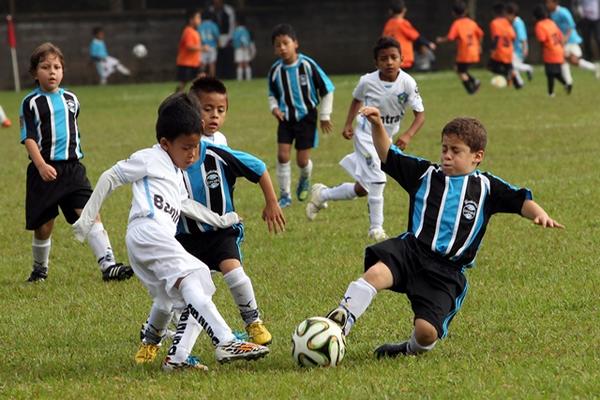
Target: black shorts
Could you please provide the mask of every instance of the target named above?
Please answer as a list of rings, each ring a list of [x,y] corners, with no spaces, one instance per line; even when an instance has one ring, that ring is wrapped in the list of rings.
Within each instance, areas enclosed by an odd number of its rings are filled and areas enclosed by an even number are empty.
[[[456,63],[456,71],[459,73],[468,73],[468,69],[475,64],[473,63]]]
[[[180,234],[175,237],[181,243],[185,250],[206,264],[212,271],[220,271],[219,265],[223,260],[230,259],[238,259],[241,264],[242,258],[241,245],[244,239],[244,228],[242,224],[237,224],[229,228],[213,231],[190,234]]]
[[[83,209],[91,195],[92,189],[90,182],[87,177],[85,166],[78,161],[47,162],[57,170],[57,180],[47,182],[43,180],[34,164],[30,163],[27,169],[26,198],[26,229],[35,230],[56,217],[59,213],[59,206],[67,221],[72,224],[79,218],[74,209]]]
[[[490,59],[488,63],[488,69],[492,72],[496,74],[501,75],[509,80],[511,75],[513,67],[512,68],[512,63],[504,63],[491,59]]]
[[[295,148],[298,150],[304,150],[317,147],[318,143],[317,126],[317,111],[313,109],[303,118],[299,121],[280,121],[277,134],[278,138],[278,143],[292,144],[295,139]]]
[[[179,82],[188,82],[193,80],[196,79],[200,71],[200,67],[196,67],[180,66],[178,64],[176,74],[176,80]]]
[[[562,75],[561,64],[555,63],[545,63],[544,66],[545,70],[545,74],[548,76],[558,76]]]
[[[391,290],[406,294],[411,303],[415,318],[425,319],[437,329],[439,339],[447,336],[449,324],[460,308],[467,292],[468,286],[466,278],[461,269],[436,256],[421,244],[417,240],[412,234],[405,234],[385,241],[366,248],[365,257],[365,271],[379,261],[383,262],[391,271],[394,282]]]

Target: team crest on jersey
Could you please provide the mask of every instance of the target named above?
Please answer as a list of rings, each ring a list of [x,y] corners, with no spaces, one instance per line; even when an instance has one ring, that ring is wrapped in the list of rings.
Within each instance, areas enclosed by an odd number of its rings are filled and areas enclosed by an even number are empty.
[[[66,102],[67,107],[71,113],[75,114],[76,109],[76,105],[74,101],[70,99],[69,98]]]
[[[305,74],[301,74],[299,75],[300,83],[302,86],[306,86],[308,83],[307,75]]]
[[[470,200],[466,200],[463,207],[462,213],[465,218],[470,221],[474,219],[477,213],[477,203],[474,201]]]
[[[214,189],[220,186],[220,178],[218,172],[214,170],[207,172],[206,179],[206,183],[209,189]]]
[[[401,105],[402,104],[406,102],[408,98],[408,94],[404,92],[403,92],[397,96],[398,101]]]

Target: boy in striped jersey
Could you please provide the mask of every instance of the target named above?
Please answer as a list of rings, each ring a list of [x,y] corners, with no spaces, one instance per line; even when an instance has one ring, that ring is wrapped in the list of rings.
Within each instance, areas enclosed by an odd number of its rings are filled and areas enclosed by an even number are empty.
[[[482,124],[474,118],[455,118],[442,129],[442,148],[440,165],[404,153],[392,143],[380,118],[379,109],[365,106],[360,112],[371,122],[374,145],[382,162],[382,169],[397,181],[410,195],[410,205],[408,231],[397,237],[366,248],[365,257],[365,274],[349,285],[339,306],[328,314],[328,318],[338,322],[347,336],[355,320],[365,312],[379,290],[387,289],[406,294],[410,301],[414,314],[414,330],[408,341],[382,345],[374,351],[378,358],[402,355],[414,355],[432,350],[438,338],[446,337],[449,324],[461,306],[468,288],[464,270],[472,266],[489,220],[493,214],[502,212],[519,214],[544,227],[564,228],[532,200],[532,194],[528,189],[515,187],[487,172],[480,172],[477,168],[484,156],[487,134]]]
[[[291,146],[294,141],[297,152],[297,164],[300,169],[300,176],[296,192],[299,201],[304,201],[308,197],[313,164],[310,158],[310,150],[318,145],[316,125],[317,115],[317,106],[321,103],[318,115],[321,127],[325,133],[330,133],[333,127],[330,118],[332,110],[334,85],[317,63],[312,59],[298,52],[298,40],[294,30],[289,24],[280,24],[275,27],[272,34],[272,41],[276,54],[279,58],[272,66],[268,75],[269,96],[268,98],[271,112],[278,121],[278,147],[277,178],[280,189],[279,205],[283,208],[291,205],[291,173],[290,158]]]
[[[44,43],[34,50],[31,56],[29,71],[35,80],[37,87],[23,99],[20,118],[21,126],[21,142],[25,146],[31,161],[27,170],[26,199],[26,229],[34,231],[32,248],[33,256],[33,268],[28,282],[42,281],[47,278],[52,231],[59,206],[70,225],[75,222],[93,192],[83,164],[79,161],[83,156],[80,144],[80,136],[77,120],[81,106],[75,94],[60,87],[63,76],[64,58],[60,49],[50,43]],[[95,255],[104,280],[120,280],[129,279],[133,274],[131,267],[116,262],[107,233],[98,217],[89,234],[87,240]]]

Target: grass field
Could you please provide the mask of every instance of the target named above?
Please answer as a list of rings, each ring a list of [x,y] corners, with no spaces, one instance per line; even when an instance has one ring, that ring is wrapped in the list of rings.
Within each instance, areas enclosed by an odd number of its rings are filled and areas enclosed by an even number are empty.
[[[138,332],[152,301],[138,280],[104,284],[90,250],[74,240],[68,225],[61,217],[54,230],[49,279],[41,284],[25,284],[31,266],[31,233],[24,230],[26,151],[19,141],[17,112],[24,93],[0,92],[0,102],[16,125],[1,132],[5,145],[0,148],[1,193],[0,324],[0,398],[122,399],[129,398],[265,399],[310,398],[600,398],[600,317],[598,289],[600,282],[600,206],[600,130],[598,98],[600,84],[592,75],[574,71],[575,89],[569,98],[558,87],[556,99],[546,97],[544,73],[538,68],[534,80],[521,91],[492,89],[487,71],[475,71],[485,84],[476,96],[467,96],[452,72],[416,75],[426,108],[426,124],[411,144],[409,152],[437,161],[441,127],[458,114],[481,118],[489,133],[489,144],[482,168],[533,191],[534,197],[557,220],[567,226],[565,230],[545,230],[515,215],[500,215],[492,219],[475,268],[468,273],[471,289],[460,313],[452,324],[449,337],[424,357],[377,361],[371,353],[383,341],[405,339],[411,332],[411,311],[405,296],[381,292],[349,337],[346,358],[338,368],[309,370],[296,367],[290,355],[290,338],[294,326],[306,317],[324,314],[337,304],[348,283],[361,274],[363,251],[367,243],[368,218],[366,200],[333,203],[310,224],[304,216],[304,204],[295,203],[285,211],[288,224],[285,234],[270,237],[260,217],[262,198],[259,187],[241,180],[236,191],[236,206],[246,223],[245,263],[267,323],[275,337],[270,356],[254,363],[217,364],[205,335],[199,341],[195,350],[210,366],[209,374],[163,374],[158,363],[141,369],[132,362],[138,346]],[[80,125],[88,175],[94,183],[100,173],[136,150],[153,144],[156,107],[175,85],[165,84],[73,88],[82,102]],[[228,82],[231,109],[224,130],[232,147],[248,151],[265,160],[274,179],[276,145],[274,120],[268,112],[264,79],[247,83]],[[335,76],[334,134],[321,137],[320,147],[313,153],[315,181],[331,185],[350,180],[337,162],[353,148],[340,134],[357,76]],[[105,204],[101,214],[119,259],[127,260],[124,241],[131,189],[121,187]],[[407,197],[393,181],[386,187],[385,228],[390,235],[404,232],[407,219]],[[215,302],[233,327],[241,330],[242,324],[227,288],[218,277]]]

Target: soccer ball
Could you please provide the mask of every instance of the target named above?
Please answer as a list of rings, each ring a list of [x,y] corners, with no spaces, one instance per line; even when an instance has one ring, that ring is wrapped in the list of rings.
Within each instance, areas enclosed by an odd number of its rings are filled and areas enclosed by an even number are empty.
[[[494,75],[490,81],[491,85],[497,88],[503,88],[507,86],[507,81],[505,77],[501,75]]]
[[[342,333],[341,328],[333,321],[329,319],[321,317],[313,317],[305,320],[298,325],[292,336],[292,356],[300,366],[311,367],[317,366],[328,367],[337,366],[342,360],[345,354],[345,338]]]
[[[139,43],[134,46],[132,50],[133,55],[138,58],[144,58],[148,53],[146,46],[143,44]]]

